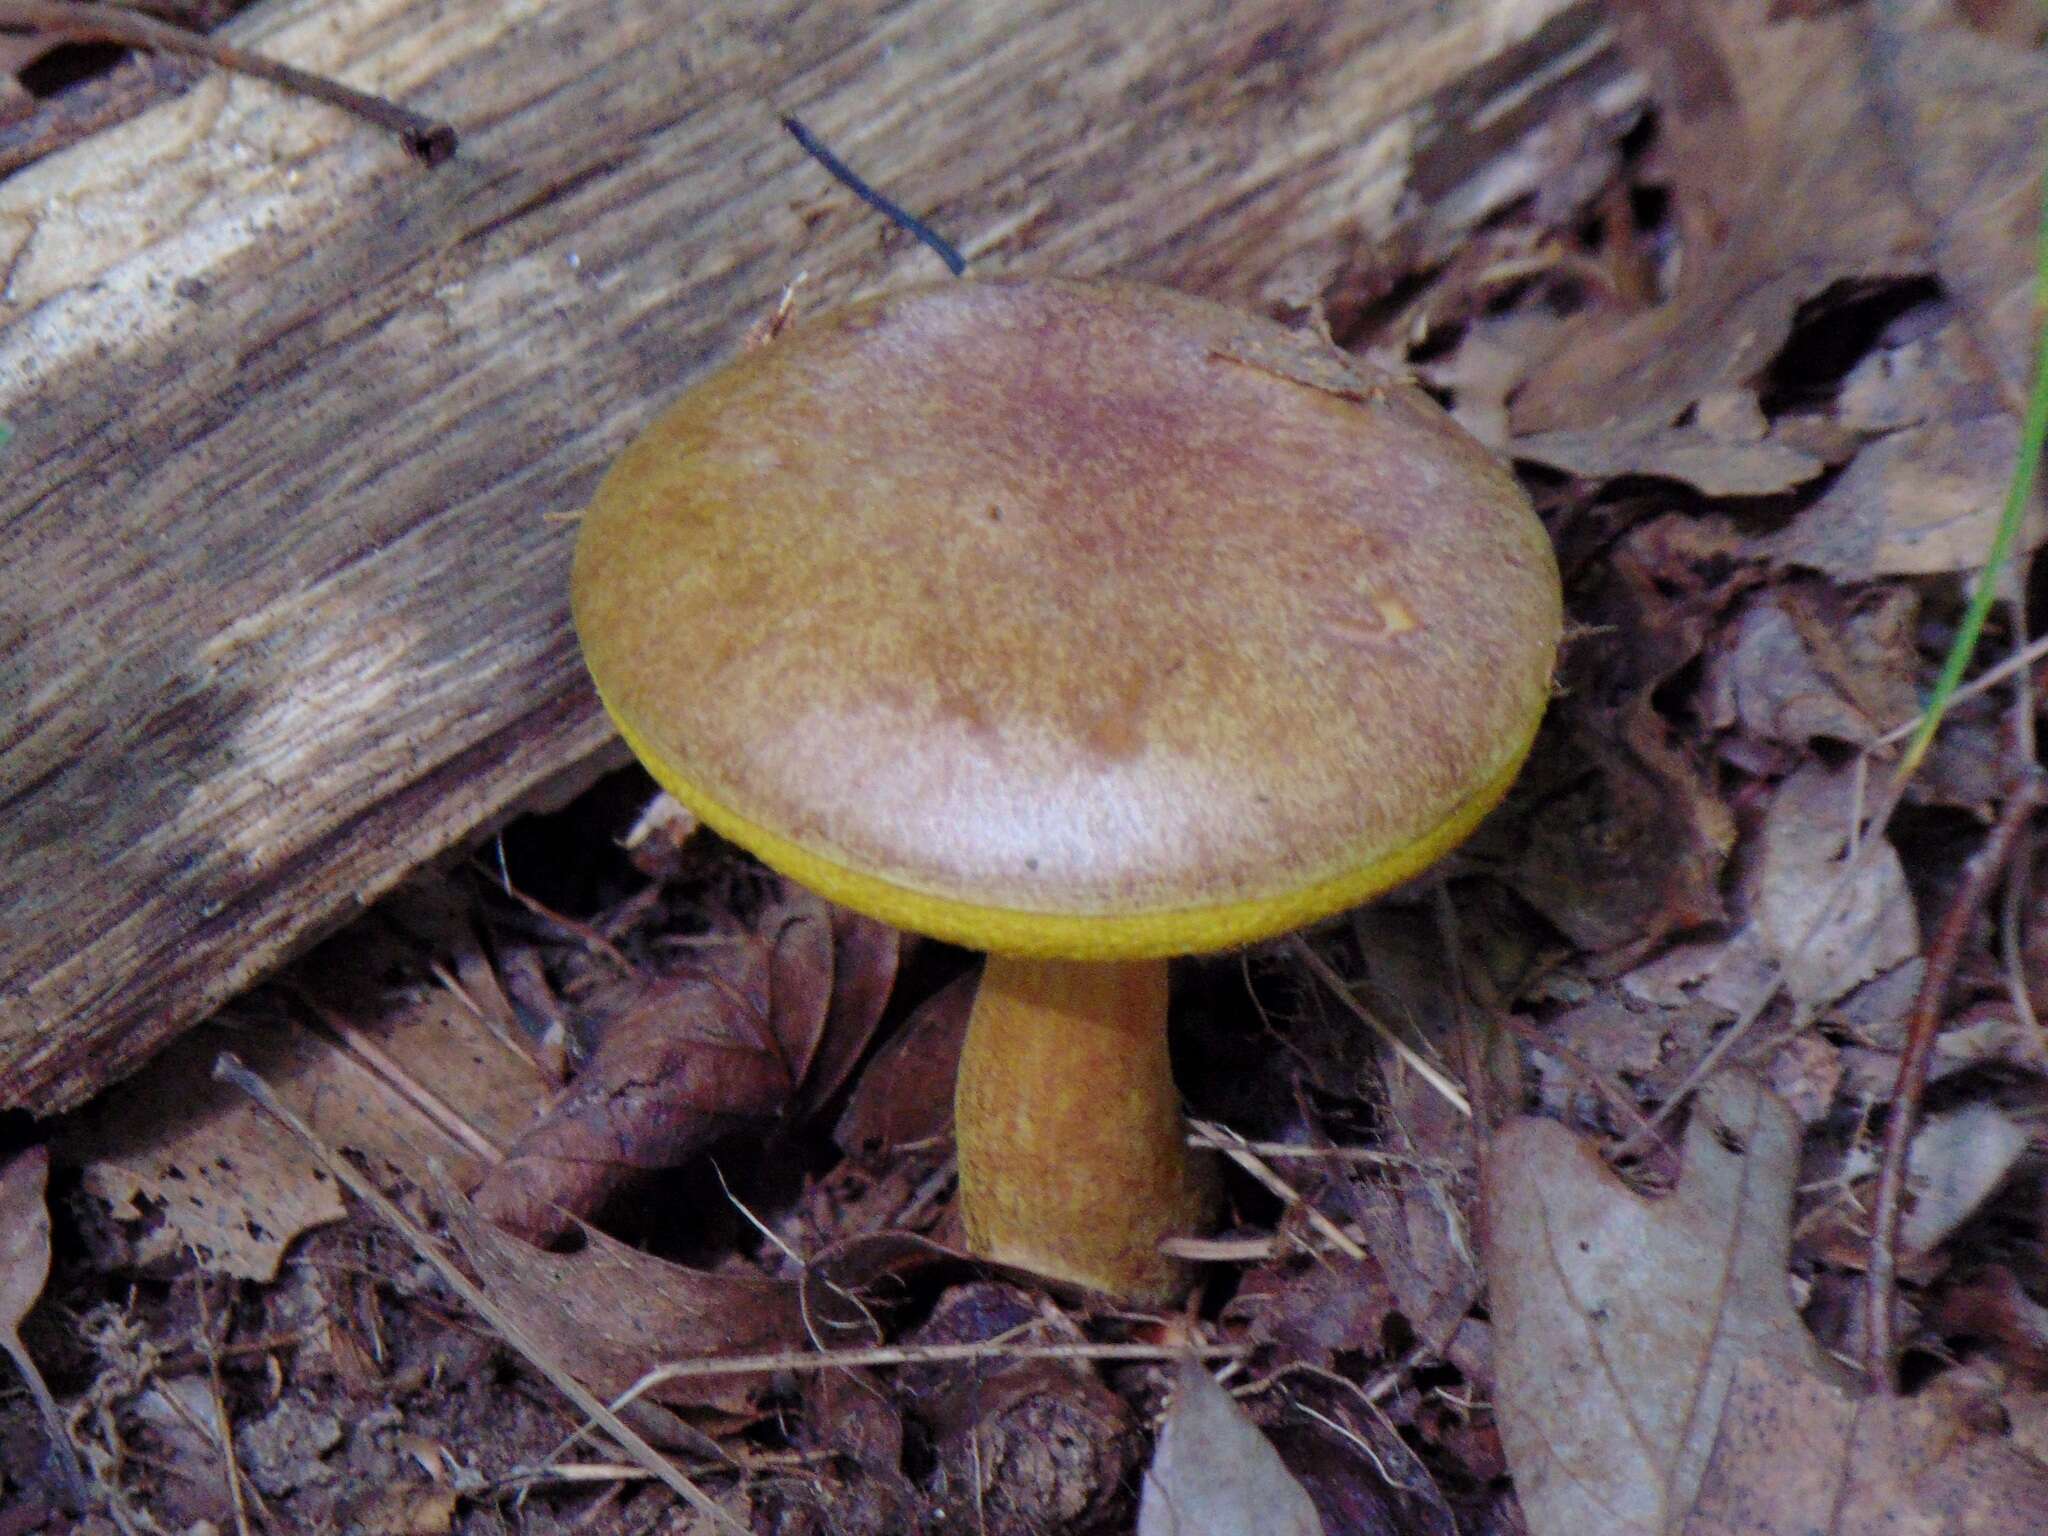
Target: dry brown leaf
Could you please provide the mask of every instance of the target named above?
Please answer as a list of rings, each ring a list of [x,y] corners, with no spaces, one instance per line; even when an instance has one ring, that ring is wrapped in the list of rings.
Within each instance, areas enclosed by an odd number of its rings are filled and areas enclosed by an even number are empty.
[[[193,1251],[204,1269],[261,1281],[273,1279],[286,1249],[299,1234],[346,1214],[338,1189],[310,1155],[242,1095],[211,1076],[224,1032],[208,1028],[177,1042],[140,1074],[79,1112],[62,1142],[61,1156],[81,1166],[83,1190],[100,1202],[105,1219],[88,1230],[102,1262],[143,1268]],[[436,988],[351,1026],[434,1096],[431,1112],[334,1037],[285,1020],[263,1029],[233,1031],[233,1046],[330,1145],[358,1153],[422,1183],[435,1162],[457,1183],[473,1183],[486,1163],[481,1146],[507,1145],[553,1087],[532,1059],[485,1026],[452,993]]]
[[[62,1465],[74,1499],[82,1503],[85,1493],[84,1479],[64,1421],[34,1361],[21,1341],[19,1329],[43,1292],[50,1266],[50,1225],[45,1196],[49,1164],[48,1149],[38,1145],[14,1156],[0,1171],[0,1349],[13,1361],[41,1412],[46,1433]]]
[[[1908,1155],[1906,1183],[1913,1200],[1900,1228],[1901,1253],[1925,1256],[1956,1232],[2001,1185],[2033,1142],[2032,1128],[1997,1103],[1980,1100],[1926,1118],[1915,1134]]]
[[[523,1133],[504,1162],[476,1190],[477,1207],[507,1230],[541,1243],[560,1237],[640,1172],[676,1167],[729,1131],[763,1125],[809,1101],[814,1075],[824,1096],[847,1074],[870,1040],[894,977],[895,950],[865,919],[836,919],[827,904],[791,885],[782,901],[759,916],[751,929],[700,949],[697,964],[641,984],[626,1011],[606,1026],[594,1054],[552,1107]],[[838,938],[846,941],[848,990],[839,992]]]
[[[1852,822],[1867,806],[1859,804],[1853,768],[1832,769],[1810,762],[1781,786],[1764,819],[1753,909],[1754,928],[1779,967],[1787,992],[1799,1003],[1818,1007],[1919,954],[1918,919],[1898,853],[1888,842],[1869,852],[1849,881],[1846,894],[1838,898]],[[1814,923],[1832,903],[1835,914],[1815,932]]]
[[[796,1282],[743,1274],[709,1273],[679,1266],[627,1246],[593,1229],[582,1228],[583,1247],[572,1253],[545,1252],[496,1228],[457,1195],[443,1198],[453,1231],[489,1296],[516,1317],[543,1352],[560,1361],[591,1390],[607,1397],[619,1394],[660,1363],[707,1355],[757,1353],[807,1347],[801,1298]],[[652,1388],[651,1399],[674,1406],[712,1406],[734,1413],[752,1413],[766,1384],[757,1374],[681,1379]]]
[[[1445,358],[1416,365],[1416,376],[1434,390],[1449,394],[1451,413],[1461,426],[1499,454],[1509,452],[1508,401],[1524,381],[1532,357],[1546,350],[1557,321],[1537,310],[1522,310],[1496,316],[1483,314],[1465,326],[1453,351]]]
[[[72,1124],[60,1147],[64,1159],[80,1165],[82,1190],[100,1205],[86,1233],[99,1263],[141,1269],[192,1255],[203,1269],[258,1281],[274,1280],[287,1247],[302,1233],[346,1215],[340,1190],[318,1163],[239,1094],[211,1079],[210,1064],[222,1047],[219,1033],[204,1029],[173,1044],[142,1073],[89,1105]],[[350,1080],[355,1075],[329,1043],[288,1025],[235,1042],[272,1082],[294,1082],[331,1072]],[[343,1091],[368,1092],[367,1087],[351,1081]]]
[[[1755,593],[1709,653],[1702,707],[1710,725],[1719,730],[1737,729],[1750,738],[1801,748],[1820,738],[1869,746],[1893,726],[1918,712],[1918,657],[1913,643],[1918,607],[1914,593],[1903,587],[1883,588],[1853,600],[1828,583],[1795,582]]]
[[[1690,1509],[1726,1414],[1725,1403],[1737,1366],[1753,1357],[1779,1373],[1825,1377],[1828,1367],[1793,1309],[1788,1289],[1789,1217],[1796,1166],[1797,1127],[1788,1110],[1749,1076],[1724,1073],[1702,1088],[1684,1138],[1682,1177],[1673,1193],[1653,1201],[1631,1191],[1607,1169],[1594,1147],[1551,1120],[1520,1119],[1499,1132],[1488,1160],[1486,1257],[1496,1334],[1497,1403],[1505,1445],[1532,1536],[1664,1536]]]
[[[50,1269],[50,1227],[45,1198],[49,1161],[48,1149],[38,1145],[18,1154],[0,1168],[0,1333],[9,1343],[11,1353],[18,1344],[18,1330],[40,1296]]]
[[[969,970],[920,1004],[875,1056],[861,1076],[833,1133],[836,1144],[849,1156],[872,1162],[900,1146],[951,1134],[953,1092],[968,1019],[979,982],[979,972]]]
[[[1270,1443],[1235,1402],[1198,1363],[1183,1360],[1178,1370],[1173,1398],[1161,1428],[1152,1465],[1144,1477],[1137,1536],[1240,1536],[1255,1531],[1264,1536],[1323,1536],[1324,1526],[1312,1500]]]
[[[1944,1291],[1928,1319],[1931,1328],[1945,1339],[1982,1341],[1994,1347],[1994,1359],[2020,1378],[2033,1383],[2048,1381],[2048,1309],[2029,1295],[2009,1267],[1993,1264],[1986,1267],[1961,1284]],[[2037,1459],[2048,1459],[2048,1444],[2035,1442],[2028,1452]],[[2048,1409],[2048,1401],[2037,1405]]]
[[[1224,1309],[1224,1319],[1232,1335],[1262,1347],[1272,1347],[1281,1359],[1329,1368],[1339,1353],[1359,1349],[1363,1342],[1380,1340],[1389,1315],[1398,1309],[1398,1302],[1379,1261],[1371,1255],[1362,1260],[1339,1253],[1290,1253],[1264,1262],[1248,1272]]]
[[[1555,705],[1545,742],[1564,741],[1568,750],[1538,750],[1512,803],[1534,809],[1508,875],[1516,890],[1579,947],[1632,961],[1667,934],[1721,919],[1720,874],[1735,840],[1735,820],[1710,789],[1704,771],[1655,704],[1656,691],[1694,662],[1723,612],[1758,577],[1755,569],[1734,563],[1742,541],[1722,519],[1663,516],[1629,531],[1592,575],[1573,612],[1596,633],[1567,647],[1561,667],[1562,696]]]
[[[1758,387],[1804,306],[1851,297],[1874,282],[1937,276],[1953,308],[1944,369],[1952,381],[1917,419],[1866,448],[1818,503],[1766,547],[1779,557],[1850,578],[1973,567],[1988,547],[2015,448],[2032,349],[2032,253],[2044,127],[2048,129],[2048,60],[1975,34],[1942,6],[1899,0],[1863,6],[1787,7],[1768,0],[1639,0],[1621,9],[1634,49],[1656,75],[1662,158],[1670,170],[1685,255],[1669,301],[1637,314],[1591,313],[1514,401],[1515,451],[1587,474],[1651,473],[1685,478],[1711,494],[1760,494],[1809,480],[1821,463],[1778,432],[1744,441],[1715,431],[1709,404],[1726,391]]]
[[[1795,446],[1770,439],[1755,441],[1725,440],[1690,426],[1619,434],[1610,428],[1534,433],[1513,439],[1513,455],[1587,479],[1602,480],[1628,475],[1649,475],[1680,481],[1711,497],[1772,496],[1816,480],[1828,467],[1824,460]]]
[[[1915,1398],[1855,1398],[1831,1381],[1752,1360],[1739,1368],[1725,1400],[1722,1431],[1682,1536],[1868,1536],[1874,1532],[1916,1536],[2011,1536],[2048,1529],[2048,1468],[2007,1439],[1999,1405],[1944,1377]]]
[[[1760,542],[1760,549],[1779,561],[1820,570],[1847,582],[1882,576],[1934,574],[1981,564],[1999,517],[2018,442],[2016,425],[2001,413],[1959,421],[1945,421],[1902,429],[1866,446],[1820,499],[1783,531]],[[2035,514],[2024,531],[2023,544],[2030,548],[2041,539],[2041,519]]]
[[[832,983],[829,1010],[820,1044],[802,1086],[802,1112],[811,1113],[831,1102],[845,1086],[872,1040],[893,994],[905,938],[900,930],[842,907],[829,907],[832,946]]]
[[[452,1529],[459,1498],[455,1489],[431,1483],[401,1480],[372,1490],[368,1496],[347,1509],[347,1528],[358,1536],[441,1536]]]
[[[1598,429],[1612,441],[1666,445],[1690,409],[1716,390],[1756,385],[1788,335],[1798,306],[1842,280],[1923,275],[1929,268],[1928,230],[1901,197],[1880,126],[1872,122],[1859,71],[1857,21],[1841,13],[1774,20],[1765,0],[1639,0],[1621,10],[1632,45],[1652,69],[1686,252],[1670,301],[1640,314],[1595,317],[1534,375],[1514,404],[1517,436]]]
[[[2038,51],[1980,35],[1962,22],[1947,4],[1916,0],[1885,0],[1872,7],[1870,78],[1884,123],[1893,137],[1891,167],[1918,205],[1933,212],[1936,268],[1944,288],[1953,295],[1975,343],[1988,353],[2009,412],[2017,418],[2030,387],[2039,315],[2034,304],[2035,262],[2044,144],[2048,144],[2048,60]]]

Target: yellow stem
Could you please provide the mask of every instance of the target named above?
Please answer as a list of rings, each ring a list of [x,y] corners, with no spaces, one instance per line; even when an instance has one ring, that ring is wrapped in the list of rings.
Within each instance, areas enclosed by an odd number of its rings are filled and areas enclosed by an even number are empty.
[[[962,1212],[971,1249],[994,1261],[1141,1302],[1166,1303],[1186,1290],[1188,1267],[1158,1253],[1160,1239],[1201,1230],[1213,1214],[1215,1178],[1211,1161],[1191,1155],[1167,1052],[1167,964],[1160,960],[1088,962],[990,957],[971,1017],[955,1092]]]

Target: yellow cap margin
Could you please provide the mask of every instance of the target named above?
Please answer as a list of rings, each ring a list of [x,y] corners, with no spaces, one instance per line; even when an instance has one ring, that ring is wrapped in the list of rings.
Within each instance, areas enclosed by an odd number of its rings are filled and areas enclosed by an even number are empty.
[[[1210,907],[1111,913],[1044,912],[974,904],[904,886],[820,855],[725,806],[679,772],[604,699],[605,708],[631,750],[661,786],[713,830],[757,856],[763,863],[827,899],[900,928],[961,946],[1019,957],[1107,961],[1177,956],[1225,949],[1273,937],[1369,899],[1421,873],[1463,840],[1506,793],[1531,749],[1543,712],[1539,704],[1520,740],[1495,772],[1420,837],[1356,868],[1286,893]]]

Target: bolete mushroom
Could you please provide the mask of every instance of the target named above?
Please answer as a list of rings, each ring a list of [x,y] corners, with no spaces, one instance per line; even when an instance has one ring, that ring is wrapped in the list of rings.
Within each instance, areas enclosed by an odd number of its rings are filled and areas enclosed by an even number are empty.
[[[571,583],[575,624],[604,706],[652,775],[716,830],[835,902],[989,954],[955,1095],[962,1216],[976,1252],[1042,1275],[1145,1301],[1170,1297],[1185,1277],[1158,1244],[1207,1218],[1212,1177],[1189,1153],[1166,1048],[1167,957],[1246,944],[1359,902],[1421,871],[1466,835],[1505,791],[1529,748],[1548,696],[1561,623],[1560,583],[1548,539],[1511,475],[1418,390],[1313,340],[1210,303],[1129,282],[963,280],[872,299],[811,321],[703,379],[622,454],[583,518]]]

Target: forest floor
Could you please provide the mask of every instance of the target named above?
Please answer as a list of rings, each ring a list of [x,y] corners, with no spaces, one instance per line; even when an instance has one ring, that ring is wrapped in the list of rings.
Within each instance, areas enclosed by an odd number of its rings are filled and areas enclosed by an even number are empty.
[[[1571,618],[1557,698],[1522,781],[1472,840],[1424,882],[1291,939],[1178,967],[1173,1052],[1195,1135],[1225,1159],[1229,1209],[1184,1309],[1133,1311],[988,1270],[963,1254],[952,1197],[951,1089],[975,958],[832,909],[693,825],[634,769],[415,882],[51,1133],[47,1207],[39,1152],[0,1175],[0,1325],[17,1321],[78,1449],[92,1513],[77,1517],[33,1400],[9,1380],[0,1399],[0,1536],[46,1531],[649,1532],[716,1528],[679,1481],[743,1530],[812,1534],[1124,1532],[1226,1533],[1232,1506],[1279,1510],[1304,1490],[1326,1533],[1863,1531],[1878,1510],[1957,1534],[2048,1528],[2048,843],[2037,837],[2043,598],[2036,522],[1933,749],[1894,794],[1901,750],[1933,689],[2008,495],[2036,349],[2035,250],[2048,96],[2041,13],[2028,3],[1831,8],[1713,0],[1637,37],[1652,106],[1595,177],[1528,201],[1443,267],[1397,271],[1289,319],[1419,381],[1516,466],[1556,543]],[[305,1123],[307,1142],[212,1070],[225,1049]],[[564,1396],[562,1377],[618,1406],[645,1456]]]

